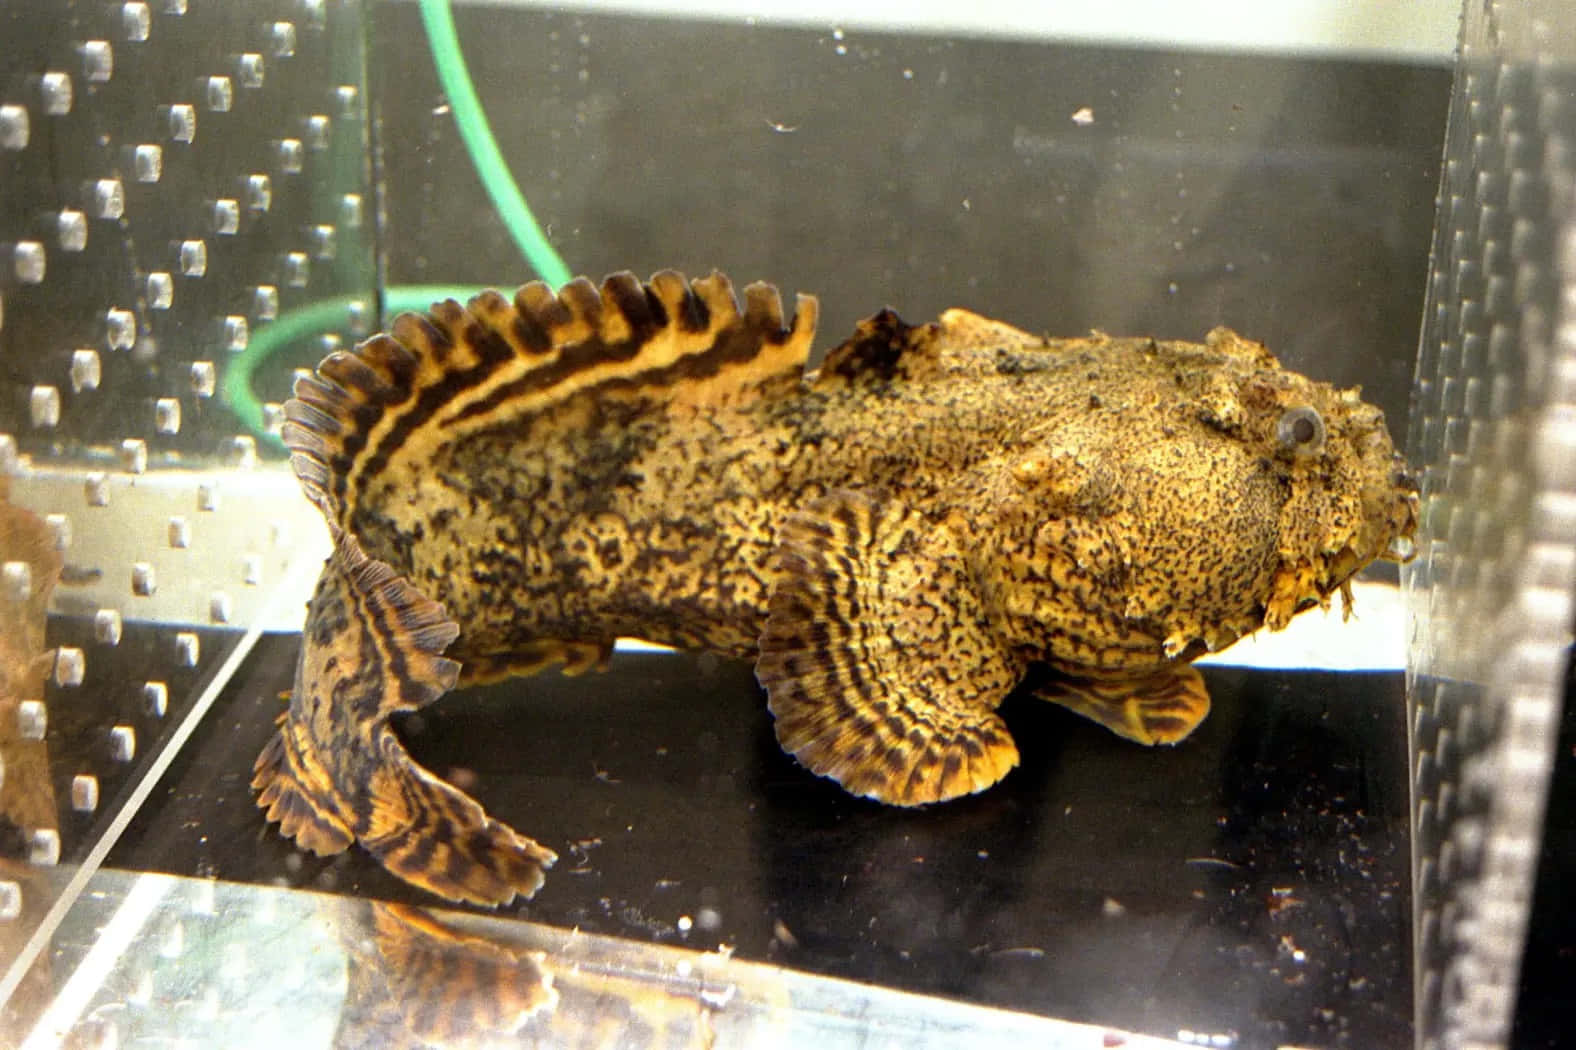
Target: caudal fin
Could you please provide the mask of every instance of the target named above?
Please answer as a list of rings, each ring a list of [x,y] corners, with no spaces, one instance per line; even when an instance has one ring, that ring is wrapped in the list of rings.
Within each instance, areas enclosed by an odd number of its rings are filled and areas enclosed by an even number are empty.
[[[278,733],[257,760],[252,784],[269,819],[280,822],[282,832],[318,855],[338,852],[357,840],[399,877],[447,898],[491,905],[533,894],[556,855],[487,816],[480,804],[415,763],[388,724],[393,713],[424,707],[453,687],[460,665],[439,655],[459,633],[442,608],[383,563],[367,557],[352,538],[342,535],[310,605],[292,700]]]

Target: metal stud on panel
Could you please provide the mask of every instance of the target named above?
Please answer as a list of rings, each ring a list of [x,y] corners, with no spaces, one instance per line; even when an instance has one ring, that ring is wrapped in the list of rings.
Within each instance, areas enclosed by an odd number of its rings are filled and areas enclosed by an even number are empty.
[[[12,247],[12,268],[14,277],[19,284],[35,285],[43,282],[47,269],[47,259],[44,245],[37,241],[27,240],[19,242]]]
[[[136,755],[136,737],[134,728],[126,725],[116,725],[111,728],[109,735],[110,754],[113,760],[119,762],[130,762]]]
[[[144,712],[151,718],[163,718],[168,708],[168,688],[165,682],[152,681],[144,683],[141,692],[141,699]]]
[[[0,565],[0,595],[8,602],[19,603],[27,601],[33,594],[32,569],[30,563],[23,561],[8,561]]]
[[[47,712],[43,701],[28,700],[20,703],[17,708],[16,715],[17,732],[20,739],[36,741],[44,739],[48,726]]]
[[[73,351],[70,368],[70,378],[73,390],[78,393],[97,389],[102,379],[102,366],[100,356],[96,350],[86,348]]]
[[[80,813],[91,813],[97,809],[99,801],[99,782],[96,776],[89,774],[79,774],[73,777],[70,788],[72,809]]]
[[[88,218],[82,211],[68,208],[60,211],[56,218],[56,233],[59,246],[62,251],[72,253],[80,253],[86,249],[88,241]]]
[[[151,143],[144,143],[136,146],[133,152],[133,170],[138,183],[157,183],[163,174],[163,150],[161,146]]]
[[[137,327],[135,314],[130,310],[114,306],[105,313],[106,342],[110,350],[123,351],[131,349],[135,343]]]
[[[172,275],[165,271],[155,271],[146,276],[146,292],[149,308],[156,310],[169,310],[174,303],[174,281]]]
[[[95,638],[100,644],[112,647],[119,645],[123,632],[123,623],[119,612],[112,609],[100,609],[95,613],[94,622],[94,628]]]
[[[261,491],[299,497],[269,470],[221,482],[231,468],[284,467],[277,436],[291,371],[316,357],[319,331],[283,343],[268,361],[256,355],[265,327],[330,296],[375,302],[368,167],[354,155],[364,141],[362,86],[353,82],[349,109],[338,88],[362,63],[357,34],[327,33],[330,17],[349,28],[366,15],[364,0],[254,0],[244,5],[167,0],[48,0],[0,4],[0,38],[27,43],[0,51],[0,324],[10,353],[0,374],[0,401],[17,409],[0,434],[0,466],[14,502],[42,518],[62,558],[65,582],[54,586],[52,612],[68,619],[50,623],[47,701],[64,704],[51,725],[43,696],[4,711],[15,737],[36,741],[59,734],[64,754],[91,755],[87,763],[63,767],[78,818],[62,824],[64,859],[83,855],[73,836],[98,826],[115,759],[150,749],[204,666],[240,632],[216,631],[211,643],[192,625],[249,625],[291,558],[267,539],[268,523],[246,513]],[[42,588],[43,568],[0,558],[0,605]],[[252,389],[227,384],[245,372]],[[130,711],[117,690],[132,689]],[[220,485],[234,485],[223,507]]]
[[[118,220],[125,215],[125,203],[124,186],[119,178],[100,178],[93,182],[91,193],[92,213],[95,218],[103,220]]]
[[[120,20],[122,36],[129,42],[134,43],[146,42],[150,36],[152,24],[152,17],[147,3],[138,1],[121,4]]]
[[[197,119],[195,107],[189,103],[177,103],[169,106],[167,118],[169,136],[173,141],[190,144],[195,140],[197,131]]]
[[[216,388],[216,375],[213,363],[208,361],[197,361],[192,363],[190,370],[190,379],[192,392],[199,398],[211,397],[214,393]]]
[[[44,113],[50,116],[60,117],[70,114],[74,100],[74,91],[71,77],[64,72],[50,71],[41,75],[39,85],[40,102]]]
[[[175,434],[179,432],[181,421],[181,410],[179,400],[174,398],[158,398],[155,403],[154,409],[155,415],[154,429],[160,434]]]
[[[83,76],[88,82],[101,84],[110,81],[114,72],[114,57],[112,44],[105,40],[90,40],[83,43],[80,50],[82,60]]]
[[[55,427],[59,423],[61,410],[59,389],[49,385],[39,385],[32,388],[29,399],[29,408],[32,424],[35,428],[46,429]]]
[[[63,552],[70,548],[73,536],[71,521],[68,515],[61,513],[53,513],[45,516],[45,522],[52,534],[55,550]]]
[[[19,151],[26,148],[30,140],[30,121],[25,107],[11,103],[0,104],[0,149]]]
[[[23,898],[21,885],[13,880],[0,880],[0,921],[9,922],[19,918],[22,912]]]
[[[64,688],[74,688],[80,686],[84,680],[86,672],[86,657],[82,649],[68,646],[61,646],[56,651],[54,678],[56,684]]]
[[[38,866],[53,866],[59,863],[60,855],[60,839],[58,831],[53,828],[39,828],[33,830],[29,836],[29,863]]]

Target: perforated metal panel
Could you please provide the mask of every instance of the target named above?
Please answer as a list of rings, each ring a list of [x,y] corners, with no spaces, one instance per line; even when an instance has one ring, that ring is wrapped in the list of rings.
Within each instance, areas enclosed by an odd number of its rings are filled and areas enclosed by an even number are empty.
[[[1507,0],[1467,4],[1411,431],[1410,455],[1424,466],[1424,525],[1419,557],[1407,571],[1411,609],[1411,755],[1413,766],[1418,1038],[1424,1048],[1506,1047],[1537,859],[1572,622],[1572,588],[1576,575],[1576,10],[1561,0]]]
[[[374,229],[364,82],[364,14],[360,0],[153,0],[109,3],[68,0],[0,0],[0,499],[8,521],[47,528],[62,563],[44,650],[20,658],[49,660],[48,671],[9,696],[0,677],[0,745],[15,738],[46,747],[49,805],[0,814],[0,854],[41,864],[87,861],[133,805],[221,665],[289,572],[318,552],[302,545],[310,512],[283,466],[273,427],[293,370],[368,329],[376,311]],[[0,881],[0,958],[9,963],[40,913],[31,881],[14,870]],[[0,600],[15,603],[47,584],[17,552],[0,551],[9,583]],[[22,534],[0,528],[0,545]],[[313,325],[296,323],[313,306]]]

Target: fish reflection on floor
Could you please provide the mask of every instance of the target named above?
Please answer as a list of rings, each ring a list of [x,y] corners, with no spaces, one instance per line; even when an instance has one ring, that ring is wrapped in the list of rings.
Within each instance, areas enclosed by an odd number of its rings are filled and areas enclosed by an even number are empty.
[[[333,1045],[339,1048],[388,1048],[472,1045],[489,1038],[514,1036],[536,1015],[551,1017],[560,999],[544,953],[510,949],[485,938],[455,930],[419,908],[370,901],[367,927],[351,924],[341,927],[341,941],[349,957],[347,997]]]
[[[571,936],[568,951],[552,953],[524,948],[478,931],[462,929],[422,908],[367,901],[367,923],[341,925],[341,937],[349,957],[349,988],[334,1043],[335,1048],[454,1048],[486,1045],[499,1038],[528,1039],[534,1045],[577,1047],[654,1047],[702,1050],[716,1044],[713,1016],[737,995],[734,985],[709,973],[712,968],[727,966],[731,953],[685,953],[699,960],[644,959],[637,950],[626,949],[622,958],[608,955],[606,940]],[[752,1006],[787,1013],[787,995],[773,996],[767,984],[766,998]],[[335,902],[331,909],[346,909],[346,902]]]

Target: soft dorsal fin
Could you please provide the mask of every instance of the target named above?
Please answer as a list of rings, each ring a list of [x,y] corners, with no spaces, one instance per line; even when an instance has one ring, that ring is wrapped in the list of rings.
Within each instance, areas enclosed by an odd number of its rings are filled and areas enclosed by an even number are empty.
[[[800,382],[814,332],[818,306],[814,297],[799,295],[795,316],[787,323],[775,288],[758,282],[745,288],[742,309],[727,278],[717,272],[692,282],[674,271],[661,271],[643,285],[630,273],[613,274],[599,288],[580,277],[554,292],[541,282],[526,283],[511,300],[496,291],[483,292],[463,307],[452,299],[435,305],[426,315],[403,314],[386,333],[324,359],[314,376],[298,380],[283,435],[304,490],[336,529],[342,528],[362,484],[402,456],[416,456],[473,431],[541,413],[582,392],[601,387],[632,384],[660,400],[702,404],[765,395]]]

